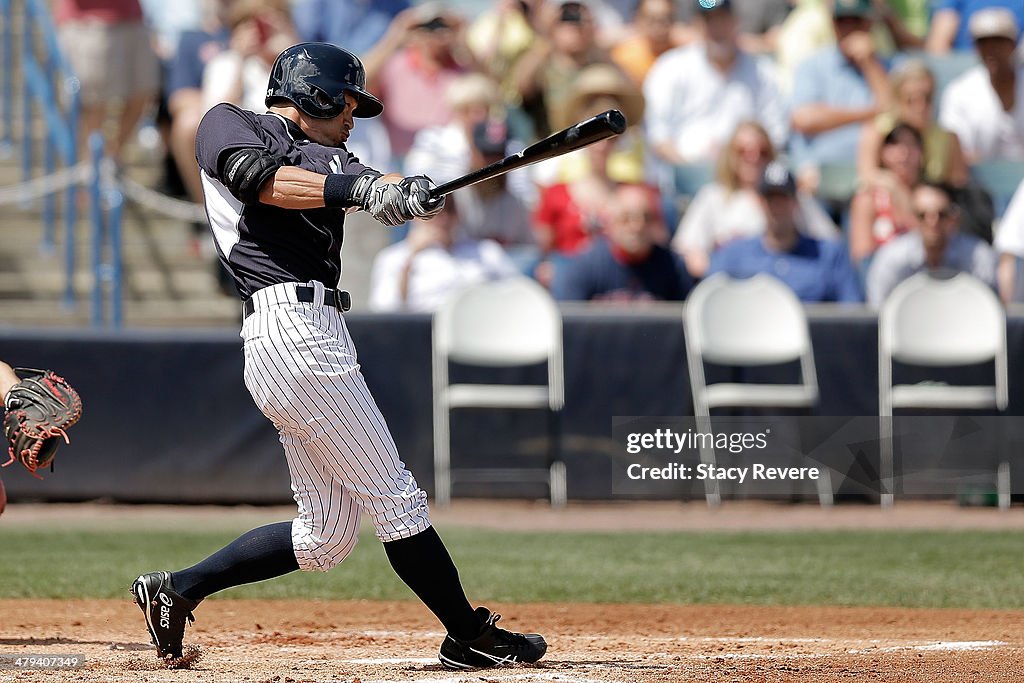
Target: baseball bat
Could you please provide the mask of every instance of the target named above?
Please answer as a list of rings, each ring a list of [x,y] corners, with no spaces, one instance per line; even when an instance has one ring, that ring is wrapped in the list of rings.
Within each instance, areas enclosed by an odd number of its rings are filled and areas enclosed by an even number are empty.
[[[437,186],[430,191],[432,198],[440,197],[456,190],[502,175],[516,169],[565,154],[622,133],[626,126],[626,119],[619,110],[612,109],[575,124],[494,163]]]

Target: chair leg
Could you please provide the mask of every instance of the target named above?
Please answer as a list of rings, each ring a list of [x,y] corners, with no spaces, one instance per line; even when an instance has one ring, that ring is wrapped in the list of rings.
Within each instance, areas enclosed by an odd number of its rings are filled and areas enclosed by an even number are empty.
[[[715,508],[721,506],[721,492],[719,480],[715,478],[704,478],[705,497],[708,507]],[[702,463],[714,465],[716,462],[714,447],[706,448],[702,445],[700,449],[700,455]]]
[[[450,449],[450,420],[449,407],[445,405],[435,405],[434,463],[435,504],[440,507],[445,507],[450,504],[451,492]]]
[[[997,492],[998,506],[1000,510],[1009,510],[1011,502],[1011,489],[1010,466],[1009,462],[1004,461],[999,464],[997,471]]]
[[[565,506],[567,502],[567,472],[565,464],[561,459],[561,411],[555,410],[548,410],[548,454],[549,476],[549,494],[552,507],[560,508]]]
[[[706,505],[711,508],[715,508],[721,505],[721,493],[719,480],[710,478],[705,478],[704,483]],[[710,415],[706,406],[695,406],[697,431],[701,433],[710,433],[712,428]],[[700,453],[700,460],[702,464],[716,465],[716,457],[713,445],[709,447],[705,445],[705,441],[701,438]]]
[[[894,501],[894,452],[893,419],[891,415],[884,415],[879,417],[880,437],[880,466],[879,470],[880,502],[882,508],[892,508]]]
[[[820,476],[816,481],[817,492],[820,506],[825,507],[831,507],[834,503],[834,490],[832,486],[831,471],[828,467],[819,467]]]
[[[565,462],[557,461],[550,466],[549,475],[550,497],[552,507],[557,508],[564,508],[567,502],[567,478]]]

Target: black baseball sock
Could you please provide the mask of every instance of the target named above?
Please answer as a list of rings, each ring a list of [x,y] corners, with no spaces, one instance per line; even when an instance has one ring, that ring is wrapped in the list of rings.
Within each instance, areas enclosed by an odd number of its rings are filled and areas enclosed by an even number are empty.
[[[171,576],[174,589],[187,599],[197,601],[226,588],[276,577],[299,569],[292,545],[291,532],[292,523],[288,521],[271,524],[247,532],[220,550],[190,568],[175,572]]]
[[[385,551],[394,570],[441,622],[450,634],[461,639],[473,639],[480,633],[481,625],[462,588],[457,569],[442,541],[432,526],[412,537],[384,543]]]

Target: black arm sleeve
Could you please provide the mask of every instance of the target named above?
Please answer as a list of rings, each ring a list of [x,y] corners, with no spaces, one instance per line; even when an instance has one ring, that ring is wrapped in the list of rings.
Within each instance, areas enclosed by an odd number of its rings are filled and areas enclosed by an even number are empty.
[[[244,148],[233,150],[225,150],[219,163],[218,176],[233,196],[246,204],[254,204],[259,202],[259,194],[262,184],[284,164],[264,148]]]

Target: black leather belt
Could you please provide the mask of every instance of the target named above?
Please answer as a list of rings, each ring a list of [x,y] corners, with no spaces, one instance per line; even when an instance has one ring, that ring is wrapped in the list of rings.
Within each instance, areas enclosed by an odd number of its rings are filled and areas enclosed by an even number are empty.
[[[336,308],[343,312],[345,312],[351,309],[351,297],[349,292],[344,290],[325,289],[324,294],[323,305]],[[314,300],[315,290],[312,286],[304,285],[295,285],[296,296],[296,300],[301,303],[313,303]],[[244,301],[243,306],[243,317],[247,317],[253,313],[255,309],[255,305],[252,296]]]

